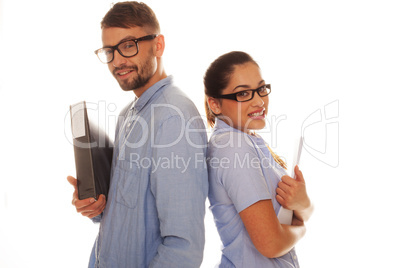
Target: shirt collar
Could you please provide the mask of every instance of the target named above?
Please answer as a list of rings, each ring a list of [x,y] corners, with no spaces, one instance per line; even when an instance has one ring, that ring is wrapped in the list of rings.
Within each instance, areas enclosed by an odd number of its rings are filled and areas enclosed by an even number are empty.
[[[214,134],[216,132],[220,133],[221,132],[232,131],[237,132],[241,132],[241,131],[228,125],[227,123],[222,120],[218,118],[216,118],[215,121],[215,125],[213,130]]]
[[[237,132],[242,134],[250,138],[255,144],[260,146],[263,145],[265,146],[265,142],[260,135],[257,134],[253,135],[248,134],[230,126],[225,122],[222,120],[218,118],[216,118],[215,123],[215,125],[213,129],[212,134],[216,134],[223,133],[228,131]]]
[[[135,99],[132,109],[135,109],[136,112],[139,112],[150,100],[155,93],[163,88],[167,85],[169,85],[173,83],[173,76],[169,76],[159,81],[146,90],[140,97]]]

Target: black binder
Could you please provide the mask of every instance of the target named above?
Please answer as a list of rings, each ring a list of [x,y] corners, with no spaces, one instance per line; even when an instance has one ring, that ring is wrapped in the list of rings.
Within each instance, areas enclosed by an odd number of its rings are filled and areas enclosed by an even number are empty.
[[[78,196],[80,200],[92,197],[97,199],[100,194],[104,194],[107,198],[109,187],[111,166],[113,151],[113,144],[105,132],[89,120],[85,101],[70,106],[71,124],[73,138],[76,172],[78,191]]]

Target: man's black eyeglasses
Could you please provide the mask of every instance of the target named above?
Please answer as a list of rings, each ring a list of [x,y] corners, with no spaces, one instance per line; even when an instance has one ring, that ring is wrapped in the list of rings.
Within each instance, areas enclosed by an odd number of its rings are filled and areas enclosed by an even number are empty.
[[[147,40],[151,40],[157,37],[159,35],[155,34],[152,34],[154,35],[149,35],[141,37],[137,39],[124,40],[114,46],[104,47],[97,50],[95,52],[101,62],[106,64],[111,62],[114,58],[114,51],[117,50],[121,56],[128,58],[137,55],[139,51],[138,42]]]
[[[221,95],[213,96],[215,98],[222,98],[227,99],[234,100],[238,102],[244,102],[252,100],[254,97],[255,92],[257,92],[260,97],[264,97],[270,94],[271,92],[271,86],[270,84],[266,84],[256,89],[250,90],[245,90],[230,94]]]

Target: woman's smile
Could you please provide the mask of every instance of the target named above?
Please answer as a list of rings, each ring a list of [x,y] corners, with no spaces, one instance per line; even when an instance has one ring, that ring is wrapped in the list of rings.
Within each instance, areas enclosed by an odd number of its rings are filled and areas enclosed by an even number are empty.
[[[248,114],[248,115],[251,119],[256,120],[265,119],[266,114],[265,113],[265,108],[258,110]]]

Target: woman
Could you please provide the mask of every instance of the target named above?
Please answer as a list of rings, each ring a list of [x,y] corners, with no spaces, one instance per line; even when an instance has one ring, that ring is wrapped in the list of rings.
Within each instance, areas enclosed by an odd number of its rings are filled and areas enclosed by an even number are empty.
[[[294,245],[302,238],[306,230],[304,223],[312,214],[312,206],[307,195],[303,176],[298,167],[295,168],[296,180],[284,175],[285,164],[267,146],[263,139],[252,131],[264,128],[268,107],[270,87],[262,77],[257,63],[245,52],[231,52],[221,56],[210,65],[204,77],[206,113],[209,125],[214,128],[208,145],[209,191],[209,198],[216,225],[223,244],[221,263],[219,267],[299,267]],[[277,214],[281,205],[294,211],[292,225],[279,224]]]

